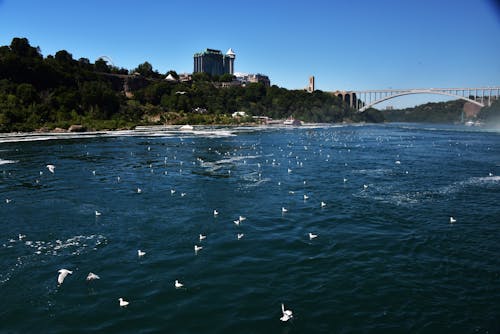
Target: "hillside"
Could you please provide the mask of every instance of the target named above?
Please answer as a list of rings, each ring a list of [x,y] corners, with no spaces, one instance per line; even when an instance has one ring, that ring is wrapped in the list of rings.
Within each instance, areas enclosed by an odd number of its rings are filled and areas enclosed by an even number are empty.
[[[58,51],[55,55],[42,56],[40,48],[31,46],[26,38],[14,38],[9,46],[0,46],[0,132],[46,130],[58,128],[67,129],[73,124],[83,125],[78,130],[131,128],[140,124],[190,123],[195,124],[223,124],[244,121],[231,118],[231,114],[236,111],[244,111],[250,115],[268,116],[277,119],[293,116],[307,122],[382,121],[381,114],[378,110],[359,114],[333,95],[319,91],[310,94],[301,90],[289,90],[275,86],[267,87],[260,83],[251,83],[245,87],[235,86],[219,88],[219,82],[233,78],[213,78],[203,73],[197,73],[187,82],[164,81],[166,74],[161,74],[154,70],[151,64],[145,62],[130,70],[111,66],[101,59],[91,63],[86,57],[75,60],[71,54],[65,50]],[[168,71],[172,76],[177,77],[176,71]]]

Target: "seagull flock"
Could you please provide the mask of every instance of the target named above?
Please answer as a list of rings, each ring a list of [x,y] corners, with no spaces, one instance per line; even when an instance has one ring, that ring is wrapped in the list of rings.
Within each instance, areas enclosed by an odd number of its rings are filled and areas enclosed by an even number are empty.
[[[58,270],[57,285],[61,287],[68,275],[72,275],[74,271],[63,268]],[[285,305],[281,302],[281,314],[280,321],[285,322],[293,319],[293,313],[290,309],[285,309]],[[196,256],[203,248],[202,243],[207,239],[207,235],[199,233],[199,244],[195,244],[193,248]],[[100,276],[90,271],[86,277],[86,281],[89,282],[100,280]],[[245,216],[240,215],[233,221],[235,225],[239,226],[248,219]],[[126,307],[131,303],[122,297],[118,298],[120,307]],[[47,163],[46,168],[52,174],[56,174],[56,165]],[[175,289],[184,288],[184,284],[177,279],[173,283]],[[310,241],[318,238],[318,234],[311,232],[306,234]],[[137,255],[140,259],[146,256],[146,252],[138,248]],[[305,193],[301,195],[304,202],[309,201],[312,195]],[[213,209],[212,213],[214,218],[220,217],[220,213],[218,209]],[[326,201],[319,201],[319,206],[322,210],[327,207]],[[289,209],[282,205],[281,210],[282,215],[288,214]],[[291,168],[287,168],[285,172],[289,175],[295,175],[295,173]],[[243,233],[236,233],[236,239],[240,240],[246,235]],[[368,191],[369,185],[363,183],[361,191]],[[449,216],[449,223],[452,224],[457,222],[456,218]],[[142,193],[142,189],[138,186],[135,191],[138,195]],[[95,209],[95,216],[100,217],[103,213]],[[174,188],[169,191],[172,196],[177,192]],[[203,159],[197,158],[198,162],[202,164],[206,163]],[[260,171],[261,165],[259,162],[259,180],[262,175]],[[8,204],[12,202],[12,199],[7,199],[4,201]],[[121,181],[120,175],[116,177],[117,182]],[[294,195],[295,191],[290,190],[288,194]],[[349,182],[347,178],[343,178],[343,183]],[[180,197],[185,197],[186,193],[182,192]],[[273,167],[277,164],[273,158]],[[395,164],[399,165],[402,163],[398,160]],[[96,171],[94,169],[91,174],[96,175]],[[148,151],[151,151],[151,147],[148,145]],[[167,158],[165,156],[165,166],[167,162]],[[306,186],[306,179],[302,182]],[[151,172],[153,172],[151,163],[150,165]],[[277,186],[282,185],[281,180]],[[303,165],[300,161],[299,168]],[[40,176],[44,173],[40,171]],[[22,238],[20,233],[19,240]],[[227,174],[230,174],[230,169]],[[167,175],[166,170],[164,175]],[[182,162],[179,164],[182,166]]]

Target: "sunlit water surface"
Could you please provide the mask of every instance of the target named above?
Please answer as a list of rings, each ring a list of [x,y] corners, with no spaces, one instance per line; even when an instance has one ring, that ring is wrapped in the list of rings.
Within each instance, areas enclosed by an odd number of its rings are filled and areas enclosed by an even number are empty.
[[[79,135],[0,135],[0,289],[1,295],[0,332],[15,333],[41,332],[220,333],[498,333],[500,323],[500,133],[459,126],[432,126],[409,124],[351,126],[315,126],[295,128],[196,128],[192,131],[148,127],[133,131]],[[293,311],[293,320],[281,323],[281,303]],[[63,267],[74,272],[58,287],[57,271]],[[100,280],[88,283],[85,279],[90,271],[100,276]],[[120,296],[131,303],[125,308],[118,306]],[[185,285],[180,290],[173,287],[176,278]],[[56,166],[53,174],[45,167],[48,163]],[[141,258],[136,254],[139,248],[147,253]],[[196,255],[194,245],[204,247]],[[239,215],[247,218],[236,225]],[[310,241],[309,232],[319,235]]]

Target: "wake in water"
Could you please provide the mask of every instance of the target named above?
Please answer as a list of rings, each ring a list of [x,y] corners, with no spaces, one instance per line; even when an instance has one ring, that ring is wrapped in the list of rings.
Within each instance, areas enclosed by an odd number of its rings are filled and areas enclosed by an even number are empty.
[[[25,266],[34,264],[40,261],[48,261],[47,257],[62,257],[83,255],[89,252],[94,251],[106,244],[108,240],[102,235],[79,235],[63,240],[56,239],[52,241],[36,240],[29,240],[26,236],[20,234],[18,237],[9,239],[4,242],[1,247],[9,256],[16,260],[14,264],[0,271],[0,283],[6,283],[15,272]]]

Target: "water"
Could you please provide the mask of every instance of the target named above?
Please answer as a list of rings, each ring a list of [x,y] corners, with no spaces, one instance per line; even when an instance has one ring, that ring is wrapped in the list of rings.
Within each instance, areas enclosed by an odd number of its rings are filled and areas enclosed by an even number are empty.
[[[385,125],[304,127],[292,129],[260,128],[207,128],[190,132],[149,128],[115,134],[97,133],[80,136],[54,135],[4,135],[0,140],[0,189],[1,193],[0,276],[0,332],[15,333],[35,332],[226,333],[399,333],[404,332],[497,333],[500,329],[500,133],[455,126],[434,127],[410,124]],[[280,322],[282,302],[294,312],[294,320],[286,323]],[[63,267],[73,271],[58,288],[57,271]],[[91,283],[84,281],[90,271],[102,278]],[[119,296],[131,302],[127,308],[119,308]],[[183,289],[174,288],[176,278],[185,284]],[[55,164],[55,174],[49,173],[46,164]],[[240,215],[247,218],[237,226],[234,222]],[[196,255],[193,245],[204,246]],[[448,221],[451,215],[458,220],[453,225]],[[319,236],[309,241],[308,232]],[[147,252],[139,259],[137,249]],[[208,236],[201,243],[199,233]]]

